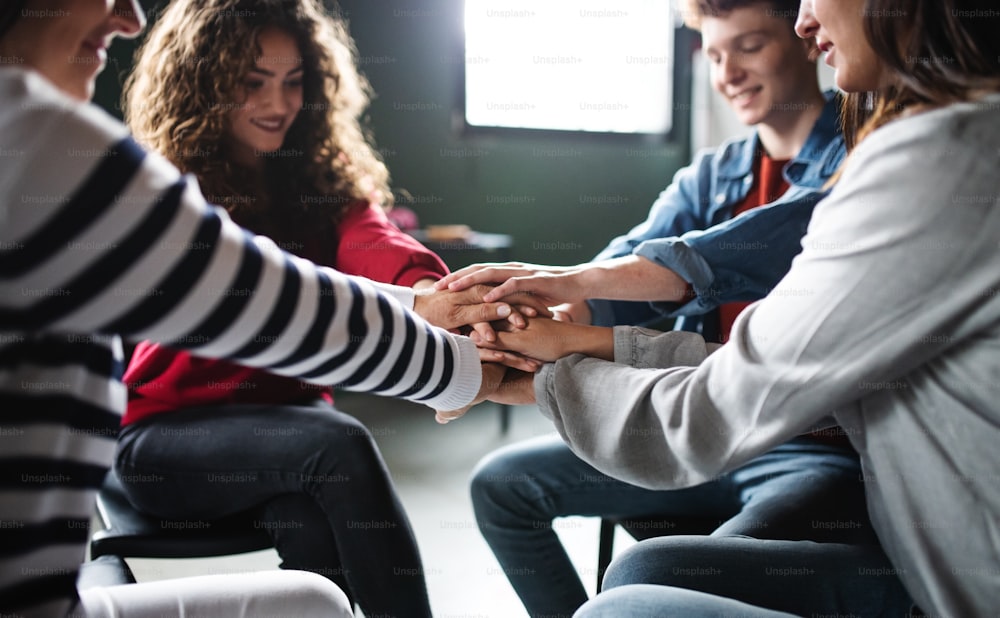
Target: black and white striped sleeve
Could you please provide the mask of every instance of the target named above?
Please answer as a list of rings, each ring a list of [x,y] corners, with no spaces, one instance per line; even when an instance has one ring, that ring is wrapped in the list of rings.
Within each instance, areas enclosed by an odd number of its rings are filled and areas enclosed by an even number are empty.
[[[92,107],[60,110],[40,108],[29,113],[34,131],[31,145],[16,162],[22,169],[3,174],[6,212],[0,215],[0,331],[104,333],[164,342],[205,356],[225,358],[318,383],[409,399],[443,410],[466,406],[479,390],[480,376],[478,353],[470,341],[431,326],[406,308],[402,302],[363,279],[350,277],[282,252],[269,239],[253,237],[230,221],[224,212],[206,204],[193,180],[181,176],[168,162],[139,148],[112,119]]]

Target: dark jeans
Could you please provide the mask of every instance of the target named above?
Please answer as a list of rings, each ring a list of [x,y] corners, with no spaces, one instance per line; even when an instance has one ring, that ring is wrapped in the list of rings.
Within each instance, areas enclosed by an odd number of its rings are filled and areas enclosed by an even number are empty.
[[[867,515],[860,464],[855,451],[799,437],[706,484],[678,490],[656,491],[640,488],[604,475],[575,456],[557,436],[545,436],[502,448],[482,460],[473,475],[471,492],[478,526],[530,616],[568,617],[589,598],[552,525],[554,518],[574,515],[622,518],[656,517],[701,517],[722,522],[712,536],[739,535],[770,539],[815,540],[837,542],[876,542]]]
[[[359,603],[366,615],[393,616],[430,616],[424,573],[412,529],[382,458],[368,430],[360,422],[320,401],[313,405],[240,405],[191,408],[158,414],[123,428],[115,465],[131,501],[140,510],[159,518],[212,520],[249,509],[271,535],[284,568],[312,571],[329,577]]]
[[[688,618],[730,616],[758,617],[799,616],[850,616],[858,618],[899,618],[912,615],[912,601],[897,576],[897,571],[877,545],[855,545],[801,541],[760,540],[741,537],[692,537],[676,536],[645,540],[628,549],[609,567],[602,592],[578,611],[577,618],[679,617]]]

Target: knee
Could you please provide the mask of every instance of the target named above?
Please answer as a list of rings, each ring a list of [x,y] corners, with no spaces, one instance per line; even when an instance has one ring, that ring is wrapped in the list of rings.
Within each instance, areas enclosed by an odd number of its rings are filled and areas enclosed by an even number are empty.
[[[650,612],[638,601],[641,596],[641,588],[634,586],[630,586],[600,593],[582,606],[573,614],[573,618],[622,618],[626,616],[636,618],[652,618],[655,614]]]
[[[287,592],[289,605],[295,607],[297,616],[318,616],[341,618],[352,618],[354,614],[352,606],[345,592],[338,586],[326,578],[314,573],[301,571],[280,571],[279,573],[290,574],[288,583],[290,587]]]
[[[471,500],[478,519],[488,518],[490,514],[502,510],[511,511],[521,510],[526,502],[527,488],[534,484],[534,477],[520,464],[520,460],[502,449],[484,456],[473,470],[470,483]]]
[[[605,574],[602,585],[602,591],[606,591],[631,584],[648,582],[650,578],[651,562],[654,557],[658,557],[660,550],[652,548],[650,543],[640,542],[628,548],[611,562]]]
[[[676,585],[687,587],[692,576],[709,576],[715,573],[721,573],[706,555],[704,544],[710,541],[710,537],[692,536],[671,536],[654,538],[640,542],[628,548],[611,563],[605,575],[602,586],[602,590],[637,584]]]
[[[320,424],[314,423],[303,428],[307,438],[297,447],[305,449],[311,454],[307,466],[314,466],[318,473],[341,473],[351,478],[355,475],[364,478],[374,471],[384,469],[385,467],[380,451],[369,429],[354,417],[339,412],[325,416]]]

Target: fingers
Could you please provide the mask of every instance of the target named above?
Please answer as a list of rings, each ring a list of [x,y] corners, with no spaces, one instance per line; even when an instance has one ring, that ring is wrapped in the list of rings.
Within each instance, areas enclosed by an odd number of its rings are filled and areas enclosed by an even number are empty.
[[[525,317],[537,317],[539,311],[530,305],[518,304],[513,307],[516,311]]]
[[[514,294],[518,292],[529,292],[525,296],[530,295],[531,289],[525,289],[523,283],[524,279],[514,278],[509,278],[499,285],[493,288],[482,297],[484,302],[495,302],[506,297]]]
[[[552,317],[553,315],[543,298],[526,293],[517,293],[503,299],[504,302],[511,303],[520,314],[529,317]],[[531,313],[526,312],[530,309]]]
[[[523,270],[520,263],[509,262],[507,263],[488,263],[471,265],[449,274],[435,283],[435,288],[439,290],[450,289],[455,292],[479,283],[486,283],[504,280],[511,275],[504,276],[500,273],[509,270]]]
[[[494,342],[496,339],[495,331],[489,322],[480,322],[472,325],[472,331],[469,335],[475,341]]]
[[[469,274],[494,265],[495,264],[486,263],[482,264],[474,264],[452,272],[435,282],[434,287],[437,290],[443,290],[448,288],[449,284]]]
[[[436,422],[443,425],[462,416],[467,412],[469,408],[464,408],[464,409],[453,411],[437,411],[435,415]]]
[[[476,329],[475,325],[479,323],[510,319],[516,326],[519,322],[523,326],[525,322],[523,316],[512,309],[511,305],[505,302],[499,303],[484,303],[473,305],[465,305],[456,307],[456,322],[473,325],[474,329],[481,333],[481,329]]]
[[[535,373],[540,369],[543,363],[538,360],[526,357],[522,355],[506,351],[490,350],[493,352],[499,352],[502,358],[495,361],[507,367],[528,373]]]
[[[479,356],[481,362],[499,362],[503,357],[504,351],[492,348],[478,347]],[[471,339],[478,344],[477,334],[472,334]]]

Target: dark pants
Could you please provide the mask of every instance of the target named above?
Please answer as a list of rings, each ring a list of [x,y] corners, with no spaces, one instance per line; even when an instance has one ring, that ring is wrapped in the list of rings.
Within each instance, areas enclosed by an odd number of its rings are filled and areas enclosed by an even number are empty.
[[[653,538],[631,547],[612,563],[604,581],[604,590],[576,613],[577,618],[702,617],[738,616],[760,618],[795,616],[850,616],[858,618],[899,618],[912,615],[912,601],[897,575],[897,571],[877,545],[856,545],[802,541],[761,540],[742,537],[677,537]]]
[[[312,571],[329,577],[359,603],[366,615],[393,616],[430,616],[424,573],[413,532],[384,462],[368,430],[357,419],[337,411],[323,401],[310,405],[241,405],[192,408],[158,414],[123,428],[115,465],[134,507],[153,516],[174,519],[215,519],[248,509],[271,534],[284,568]]]
[[[555,518],[575,515],[626,518],[698,517],[721,522],[712,536],[742,535],[763,538],[862,543],[876,543],[867,515],[860,463],[856,453],[849,448],[827,445],[808,438],[797,438],[709,482],[685,489],[656,491],[640,488],[604,475],[574,455],[558,436],[544,436],[505,447],[485,457],[474,473],[470,491],[479,528],[530,615],[567,618],[587,600],[587,594],[552,524]]]

